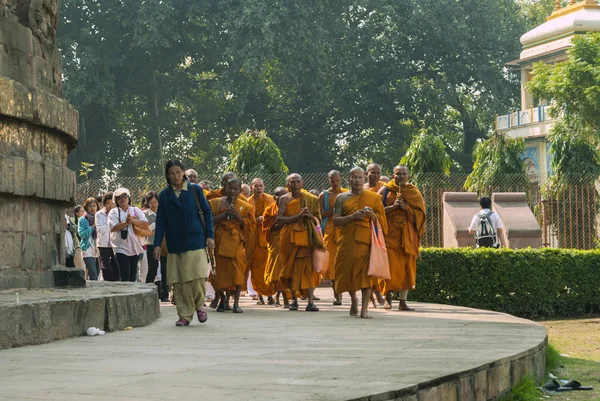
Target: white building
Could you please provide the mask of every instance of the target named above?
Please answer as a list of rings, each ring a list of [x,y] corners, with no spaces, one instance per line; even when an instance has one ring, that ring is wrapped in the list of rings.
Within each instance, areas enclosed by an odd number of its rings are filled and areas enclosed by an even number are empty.
[[[573,37],[584,33],[600,31],[600,7],[595,0],[585,0],[577,3],[572,0],[568,6],[561,8],[559,0],[557,0],[557,5],[554,12],[548,17],[546,22],[523,35],[520,39],[523,49],[518,60],[507,63],[508,67],[520,70],[521,76],[521,109],[496,117],[496,129],[514,138],[521,137],[525,139],[525,151],[522,157],[529,174],[543,177],[552,174],[550,163],[551,157],[549,150],[550,146],[546,137],[554,122],[549,115],[547,100],[533,99],[523,85],[530,80],[533,65],[541,61],[545,63],[554,64],[567,59],[566,51],[570,47]]]

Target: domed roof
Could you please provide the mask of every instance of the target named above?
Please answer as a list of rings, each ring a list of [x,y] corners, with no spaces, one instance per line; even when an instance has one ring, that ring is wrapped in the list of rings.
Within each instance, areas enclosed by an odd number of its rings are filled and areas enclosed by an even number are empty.
[[[600,7],[595,0],[586,0],[580,3],[572,4],[564,8],[554,11],[545,23],[524,34],[520,39],[521,44],[525,47],[531,46],[577,33],[597,32],[600,31]]]

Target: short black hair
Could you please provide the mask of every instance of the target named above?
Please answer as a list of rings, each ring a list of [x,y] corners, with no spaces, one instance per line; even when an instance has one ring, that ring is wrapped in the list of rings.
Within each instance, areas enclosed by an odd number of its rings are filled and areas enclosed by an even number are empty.
[[[102,202],[103,204],[103,197],[100,195],[99,195],[95,197],[96,201],[98,203],[98,207]]]
[[[185,168],[181,161],[177,160],[170,160],[166,163],[165,168],[165,177],[168,185],[170,185],[171,184],[169,179],[168,174],[169,169],[175,166],[177,166],[181,168],[182,172],[184,172],[184,181],[185,181],[189,180],[185,174]]]
[[[486,209],[490,209],[491,207],[492,202],[491,198],[487,197],[482,197],[479,199],[479,203],[482,208]]]
[[[104,204],[109,200],[113,201],[113,192],[107,192],[104,196],[102,200],[103,205]]]

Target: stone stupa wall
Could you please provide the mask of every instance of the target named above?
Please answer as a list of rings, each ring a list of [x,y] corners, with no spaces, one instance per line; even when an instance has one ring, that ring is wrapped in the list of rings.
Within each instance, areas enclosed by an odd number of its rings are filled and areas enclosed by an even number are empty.
[[[62,98],[62,76],[60,54],[56,45],[56,31],[58,20],[58,0],[0,0],[0,289],[54,287],[53,268],[64,264],[64,210],[75,202],[75,173],[67,168],[67,154],[76,146],[78,135],[78,112]]]

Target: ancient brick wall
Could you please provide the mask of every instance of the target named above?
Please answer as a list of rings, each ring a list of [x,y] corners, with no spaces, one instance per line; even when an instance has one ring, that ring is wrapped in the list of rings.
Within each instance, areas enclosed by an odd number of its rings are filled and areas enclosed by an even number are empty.
[[[64,209],[75,202],[75,174],[66,167],[67,155],[76,146],[78,135],[78,112],[61,97],[62,83],[59,52],[55,44],[56,23],[58,19],[58,0],[0,0],[0,290],[10,288],[32,288],[54,286],[52,267],[64,264]]]

